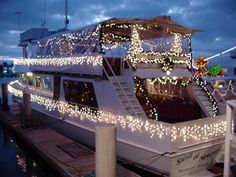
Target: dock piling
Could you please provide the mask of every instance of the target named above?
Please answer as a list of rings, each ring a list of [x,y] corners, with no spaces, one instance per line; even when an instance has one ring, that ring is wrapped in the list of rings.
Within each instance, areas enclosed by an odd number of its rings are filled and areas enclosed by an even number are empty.
[[[2,109],[3,111],[7,111],[9,109],[8,102],[8,85],[6,84],[2,84]]]
[[[105,125],[103,126],[96,126],[96,173],[96,177],[116,177],[116,127],[112,125]]]
[[[30,126],[32,122],[32,117],[31,102],[31,97],[30,92],[28,86],[26,86],[23,91],[23,126],[26,127]]]

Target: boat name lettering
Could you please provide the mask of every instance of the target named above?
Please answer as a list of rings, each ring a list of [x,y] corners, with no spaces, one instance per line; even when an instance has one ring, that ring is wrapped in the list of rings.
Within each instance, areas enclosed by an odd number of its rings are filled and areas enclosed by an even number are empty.
[[[220,149],[216,149],[216,150],[209,152],[207,152],[201,156],[201,160],[205,160],[206,158],[210,158],[211,157],[220,151]]]
[[[188,153],[185,155],[178,158],[176,162],[176,165],[179,165],[186,161],[191,159],[194,160],[198,159],[198,158],[200,154],[200,152],[193,154],[195,153],[192,152]]]

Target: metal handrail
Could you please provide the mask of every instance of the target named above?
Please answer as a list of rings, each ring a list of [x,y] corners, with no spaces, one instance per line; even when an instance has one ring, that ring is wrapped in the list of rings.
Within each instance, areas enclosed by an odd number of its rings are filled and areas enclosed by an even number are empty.
[[[135,111],[134,108],[133,108],[131,103],[127,95],[123,89],[121,85],[114,72],[111,66],[110,65],[110,64],[105,57],[103,58],[104,60],[108,66],[110,70],[111,71],[113,76],[118,84],[122,92],[125,96],[131,108],[136,116],[138,116]],[[105,71],[106,76],[109,78],[109,76],[104,67],[105,66],[102,66],[104,71]],[[121,99],[119,99],[121,103],[122,103]],[[113,85],[112,83],[113,88],[115,89]]]

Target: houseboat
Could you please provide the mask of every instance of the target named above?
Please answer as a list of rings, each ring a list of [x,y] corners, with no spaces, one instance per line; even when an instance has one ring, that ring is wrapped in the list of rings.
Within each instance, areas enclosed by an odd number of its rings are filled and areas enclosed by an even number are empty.
[[[90,147],[94,147],[95,141],[95,126],[103,124],[113,124],[117,126],[117,155],[120,160],[124,160],[144,169],[157,173],[161,173],[173,177],[185,176],[200,170],[207,168],[213,164],[217,155],[221,152],[226,126],[224,113],[219,109],[217,101],[204,80],[200,76],[192,74],[197,70],[195,62],[192,56],[191,41],[191,35],[199,31],[179,25],[168,16],[162,16],[149,19],[134,19],[114,18],[76,30],[71,31],[67,30],[55,32],[51,32],[42,28],[33,28],[21,34],[20,44],[23,48],[23,58],[14,59],[15,70],[19,71],[28,67],[29,72],[21,72],[19,80],[12,82],[9,86],[9,90],[19,102],[22,102],[23,91],[25,87],[29,88],[31,95],[32,107],[35,112],[42,114],[41,119],[58,131]]]

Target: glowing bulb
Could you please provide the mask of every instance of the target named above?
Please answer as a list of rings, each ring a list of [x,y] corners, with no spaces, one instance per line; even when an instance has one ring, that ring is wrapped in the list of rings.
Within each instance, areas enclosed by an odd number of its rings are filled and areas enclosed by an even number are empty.
[[[168,69],[166,72],[167,75],[170,75],[170,71]]]
[[[28,72],[25,74],[29,77],[32,77],[33,75],[33,73],[32,72]]]

